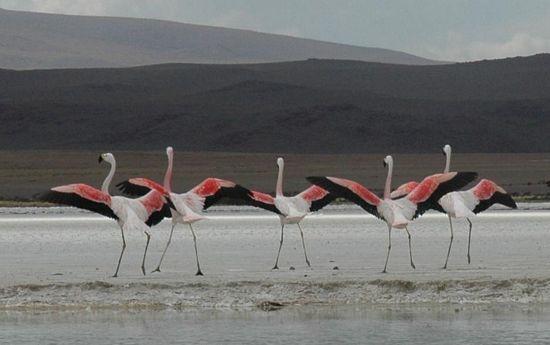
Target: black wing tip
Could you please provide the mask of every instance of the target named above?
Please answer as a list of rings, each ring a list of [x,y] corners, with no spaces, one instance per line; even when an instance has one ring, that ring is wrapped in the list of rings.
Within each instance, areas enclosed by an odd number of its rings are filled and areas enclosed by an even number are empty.
[[[513,209],[517,209],[518,207],[515,201],[511,196],[512,195],[506,194],[508,193],[495,192],[496,202],[497,202],[505,206],[509,207]]]
[[[147,194],[150,190],[149,188],[132,184],[129,180],[125,180],[116,184],[117,189],[121,192],[129,196],[137,196],[139,197]]]

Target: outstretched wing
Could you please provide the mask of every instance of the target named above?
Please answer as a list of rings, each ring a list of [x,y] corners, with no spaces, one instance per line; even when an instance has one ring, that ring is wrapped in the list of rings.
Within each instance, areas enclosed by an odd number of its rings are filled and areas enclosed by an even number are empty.
[[[275,205],[275,200],[272,196],[268,194],[255,191],[249,191],[245,199],[243,199],[246,203],[248,205],[257,207],[273,212],[277,214],[282,214],[279,210]]]
[[[110,207],[111,201],[110,195],[86,184],[72,184],[55,187],[44,193],[39,196],[39,200],[76,207],[81,209],[85,209],[114,219],[118,219]]]
[[[147,194],[150,190],[150,188],[143,186],[137,185],[132,183],[128,180],[116,184],[117,189],[123,193],[130,196],[143,196]]]
[[[482,179],[477,185],[470,190],[474,196],[479,202],[473,210],[474,213],[479,213],[485,210],[494,204],[498,203],[511,208],[516,209],[517,205],[510,195],[501,187],[494,182],[490,180],[486,179]]]
[[[148,192],[136,199],[139,202],[143,205],[148,212],[149,216],[145,223],[149,226],[155,225],[162,221],[162,219],[171,217],[170,208],[176,209],[168,195],[169,193],[164,187],[152,180],[145,178],[132,178],[116,185],[123,192],[130,195],[139,195],[146,191]]]
[[[331,177],[312,176],[306,178],[309,182],[326,190],[335,197],[342,197],[358,205],[370,213],[379,218],[380,218],[377,208],[381,201],[381,199],[369,190],[360,184],[354,181],[339,178]]]
[[[444,212],[438,202],[441,197],[446,194],[464,187],[477,178],[477,173],[473,172],[451,172],[449,173],[437,174],[426,177],[421,183],[408,194],[406,198],[417,206],[416,212],[414,217],[421,215],[428,210],[432,209]]]
[[[476,214],[484,211],[488,208],[494,204],[501,204],[510,208],[517,209],[517,205],[509,194],[499,192],[495,192],[490,198],[485,200],[481,200],[478,205],[477,204],[473,211]]]
[[[309,211],[313,212],[317,211],[321,209],[330,203],[336,198],[335,196],[319,186],[313,185],[308,188],[295,197],[301,198],[308,203],[309,207]]]
[[[398,188],[391,192],[390,197],[390,198],[394,200],[399,199],[406,196],[407,195],[415,188],[419,185],[419,183],[415,181],[411,181],[406,183],[405,183],[398,187]]]
[[[165,202],[160,209],[151,213],[149,217],[145,222],[148,226],[152,226],[157,224],[161,222],[164,218],[171,218],[172,214],[170,210],[171,206],[171,203]],[[172,207],[173,208],[175,209],[175,207]]]
[[[189,191],[204,199],[204,205],[203,209],[207,209],[224,198],[236,200],[244,200],[248,199],[249,190],[231,181],[215,178],[207,178],[199,184]]]

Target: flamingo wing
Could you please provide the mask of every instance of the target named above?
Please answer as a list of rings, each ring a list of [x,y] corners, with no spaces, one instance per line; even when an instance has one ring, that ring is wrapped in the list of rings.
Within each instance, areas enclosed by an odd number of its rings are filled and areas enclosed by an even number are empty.
[[[204,204],[203,208],[204,210],[219,202],[219,201],[224,198],[244,200],[248,199],[249,190],[231,181],[215,178],[207,178],[199,184],[189,191],[204,199]]]
[[[501,187],[492,181],[486,179],[482,179],[475,187],[470,190],[474,196],[479,202],[473,210],[476,214],[484,211],[491,206],[496,203],[515,209],[517,208],[517,205],[510,195]]]
[[[163,186],[147,178],[132,178],[116,185],[123,192],[130,195],[143,195],[135,200],[142,204],[145,208],[149,216],[145,223],[149,226],[155,225],[162,221],[162,219],[171,217],[170,207],[175,210],[175,207],[169,197],[168,198],[169,193]],[[144,195],[142,193],[146,191]]]
[[[281,214],[280,210],[275,206],[275,200],[272,196],[268,194],[255,191],[249,191],[245,199],[244,200],[248,205],[257,207],[273,212],[277,214]]]
[[[152,190],[145,195],[137,199],[136,200],[142,204],[146,209],[149,215],[148,219],[144,222],[149,226],[153,226],[161,222],[165,218],[171,218],[171,213],[170,208],[176,209],[175,208],[171,201],[156,190]]]
[[[54,203],[66,205],[88,210],[114,219],[119,219],[114,213],[110,206],[111,202],[111,198],[108,194],[86,184],[71,184],[52,188],[39,196],[39,200]]]
[[[414,216],[415,218],[421,215],[429,209],[433,209],[444,213],[444,211],[437,201],[446,194],[457,190],[463,188],[477,178],[477,173],[473,172],[451,172],[449,173],[437,174],[426,177],[421,183],[408,194],[406,198],[414,204],[416,204],[417,208]]]
[[[411,181],[406,183],[405,183],[400,186],[396,189],[390,194],[391,199],[395,200],[404,197],[410,193],[413,189],[417,187],[419,183],[415,181]]]
[[[381,217],[376,207],[380,204],[381,199],[365,187],[362,185],[354,181],[332,177],[326,177],[312,176],[306,178],[309,182],[326,190],[335,197],[342,197],[358,205],[370,213],[379,218]]]
[[[313,185],[308,188],[296,196],[297,197],[301,198],[309,204],[309,211],[313,212],[321,209],[330,203],[336,198],[335,196],[319,186]]]
[[[151,189],[147,187],[131,183],[128,179],[117,184],[116,185],[117,189],[121,192],[127,195],[132,196],[143,196],[147,194]]]
[[[474,208],[473,212],[477,214],[484,211],[488,208],[494,204],[501,204],[514,209],[517,209],[517,205],[511,196],[507,193],[495,192],[490,198],[485,200],[481,200],[479,204]]]
[[[151,214],[145,223],[149,226],[151,226],[155,225],[159,223],[165,218],[171,218],[172,214],[171,215],[170,207],[168,204],[164,204],[162,208],[159,210],[151,213]]]

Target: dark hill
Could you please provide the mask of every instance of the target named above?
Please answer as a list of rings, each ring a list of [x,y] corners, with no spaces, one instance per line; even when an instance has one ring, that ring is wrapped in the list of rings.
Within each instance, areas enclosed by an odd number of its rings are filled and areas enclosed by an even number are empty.
[[[175,64],[115,69],[55,70],[18,71],[0,70],[0,145],[5,149],[160,149],[169,144],[188,151],[204,151],[353,153],[372,152],[434,152],[444,143],[453,143],[463,152],[550,152],[550,142],[550,54],[529,57],[436,66],[409,66],[334,60],[313,60],[283,63],[240,65],[209,65]]]

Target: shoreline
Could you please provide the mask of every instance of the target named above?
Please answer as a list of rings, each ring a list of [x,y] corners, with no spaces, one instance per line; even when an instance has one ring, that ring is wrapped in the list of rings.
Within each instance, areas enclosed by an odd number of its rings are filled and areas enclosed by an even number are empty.
[[[128,282],[123,279],[117,282],[102,280],[67,283],[28,284],[0,287],[0,311],[54,311],[89,310],[172,310],[176,311],[199,310],[230,310],[237,311],[256,310],[271,311],[280,309],[315,306],[334,307],[354,305],[370,308],[478,308],[497,307],[546,308],[550,306],[550,278],[474,279],[470,278],[427,281],[405,280],[393,277],[374,279],[359,278],[351,280],[334,277],[330,279],[286,279],[282,280],[272,279],[254,281],[248,280],[224,282],[211,281],[173,282]]]

